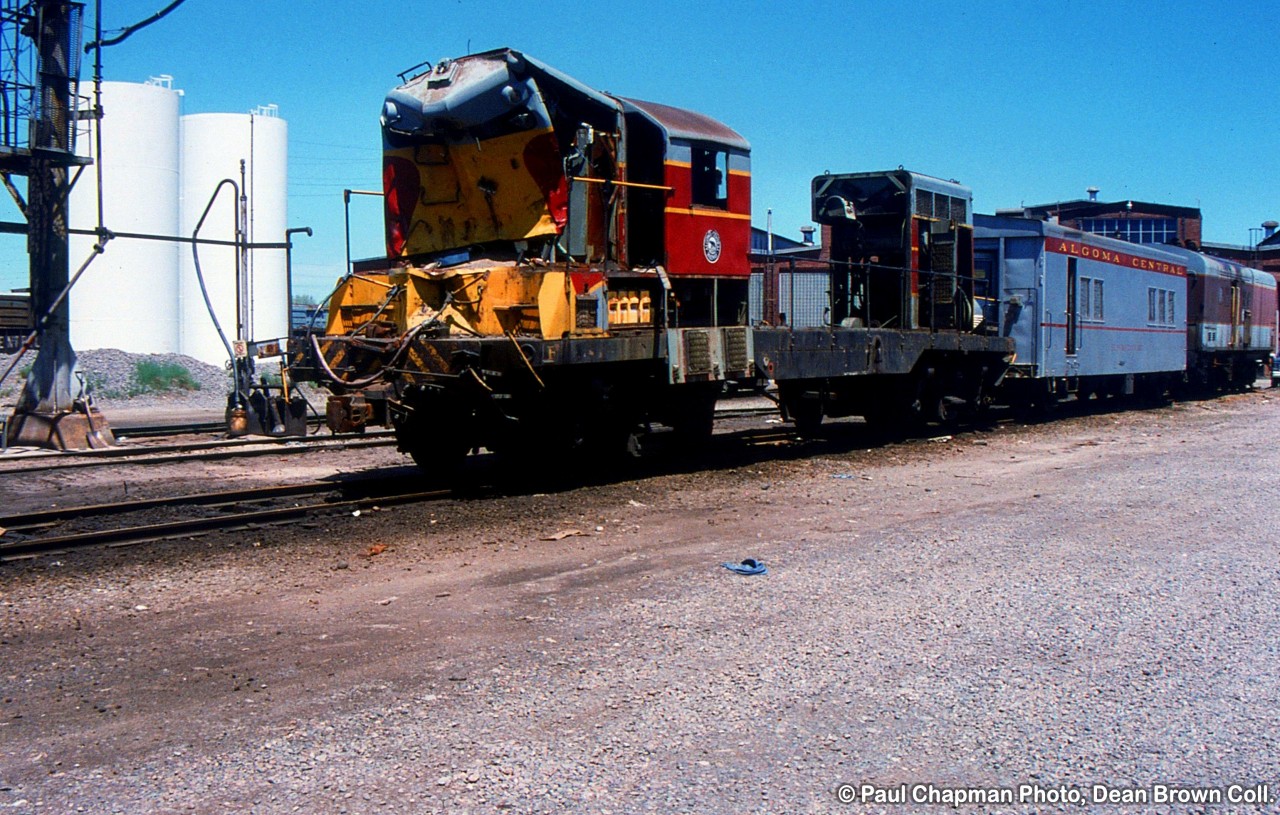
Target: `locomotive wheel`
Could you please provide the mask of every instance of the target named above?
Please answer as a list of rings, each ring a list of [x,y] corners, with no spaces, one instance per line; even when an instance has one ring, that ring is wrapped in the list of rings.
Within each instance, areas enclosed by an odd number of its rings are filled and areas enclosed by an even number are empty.
[[[399,448],[410,456],[431,482],[446,483],[455,474],[470,451],[476,444],[470,429],[470,417],[466,412],[455,409],[442,409],[440,405],[421,398],[409,404],[407,411],[392,413],[392,422]]]
[[[932,420],[944,429],[954,429],[966,421],[976,417],[977,411],[975,404],[960,397],[946,394],[942,394],[933,398],[931,405]]]
[[[824,410],[821,391],[806,390],[801,385],[794,383],[780,385],[779,392],[780,400],[785,412],[785,417],[794,423],[797,433],[802,437],[807,438],[816,434],[820,427],[824,414]]]
[[[457,470],[472,448],[468,442],[445,438],[438,438],[433,440],[416,440],[407,446],[406,450],[419,468],[428,473],[441,475]]]

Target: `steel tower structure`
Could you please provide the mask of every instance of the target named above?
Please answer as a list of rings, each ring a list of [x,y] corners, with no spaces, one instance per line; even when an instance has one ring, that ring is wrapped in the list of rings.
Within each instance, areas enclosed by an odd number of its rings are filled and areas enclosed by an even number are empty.
[[[0,0],[0,155],[0,177],[26,217],[30,268],[32,312],[36,321],[32,339],[38,336],[39,348],[7,430],[9,442],[67,449],[111,443],[110,430],[72,379],[76,357],[70,341],[67,295],[72,279],[69,266],[67,205],[72,169],[90,162],[75,155],[76,99],[79,83],[83,4],[66,0]],[[13,175],[28,177],[27,201],[12,180]]]

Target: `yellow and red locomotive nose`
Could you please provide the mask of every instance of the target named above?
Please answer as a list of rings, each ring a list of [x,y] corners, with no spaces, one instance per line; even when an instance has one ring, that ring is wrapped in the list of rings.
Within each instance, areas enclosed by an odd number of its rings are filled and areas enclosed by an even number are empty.
[[[411,160],[398,156],[389,155],[384,157],[383,180],[387,252],[389,257],[399,257],[404,250],[416,204],[421,192],[421,182],[417,167]]]

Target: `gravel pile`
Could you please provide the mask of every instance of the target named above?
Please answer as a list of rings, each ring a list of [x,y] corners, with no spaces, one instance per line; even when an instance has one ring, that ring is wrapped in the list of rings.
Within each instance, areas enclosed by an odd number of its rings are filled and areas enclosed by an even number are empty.
[[[91,387],[95,402],[101,405],[127,405],[141,407],[154,402],[168,404],[179,402],[197,408],[216,408],[224,405],[231,381],[228,371],[223,367],[208,364],[188,356],[177,354],[135,354],[116,349],[99,349],[77,352],[79,370]],[[194,388],[179,386],[156,389],[139,380],[139,365],[150,362],[165,369],[186,371]],[[23,383],[21,372],[34,362],[35,356],[33,351],[21,361],[20,366],[0,387],[0,399],[7,405],[17,398]],[[0,355],[0,371],[6,369],[12,359],[12,355]]]

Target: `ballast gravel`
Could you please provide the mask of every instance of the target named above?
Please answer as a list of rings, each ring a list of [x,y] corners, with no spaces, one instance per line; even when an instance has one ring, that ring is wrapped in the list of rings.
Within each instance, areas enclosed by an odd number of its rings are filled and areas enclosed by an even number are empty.
[[[338,516],[297,527],[0,566],[3,669],[0,711],[0,812],[808,813],[957,811],[947,804],[840,802],[839,786],[1037,789],[1044,800],[958,807],[963,812],[1274,812],[1275,805],[1092,804],[1093,785],[1140,789],[1268,784],[1280,796],[1280,557],[1280,447],[1266,441],[1280,402],[1265,392],[863,449],[852,435],[841,441],[765,446],[721,469],[662,475],[542,494],[536,482],[528,492]],[[768,575],[745,577],[722,568],[750,556],[767,564]]]

